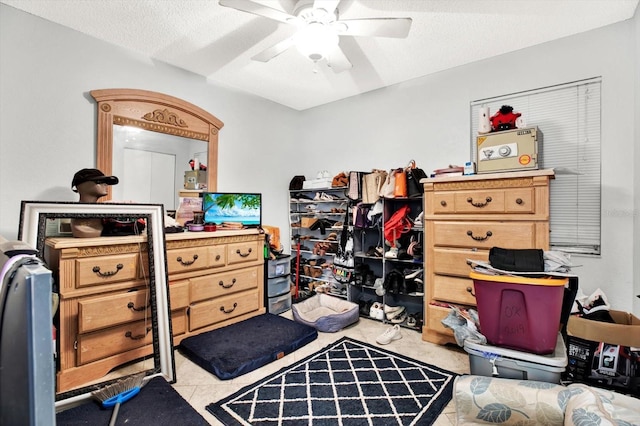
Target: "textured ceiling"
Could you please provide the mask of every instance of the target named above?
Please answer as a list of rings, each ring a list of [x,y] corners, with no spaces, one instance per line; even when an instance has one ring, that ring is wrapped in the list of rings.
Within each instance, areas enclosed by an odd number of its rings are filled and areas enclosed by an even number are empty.
[[[0,0],[5,4],[92,36],[201,75],[218,84],[251,93],[298,110],[302,110],[458,66],[632,18],[639,0],[342,0],[338,6],[340,19],[388,17],[410,17],[413,21],[408,37],[404,39],[341,36],[340,46],[353,65],[352,69],[338,74],[322,64],[315,74],[312,62],[292,48],[266,63],[251,60],[252,56],[292,35],[295,29],[290,25],[220,6],[217,0]],[[292,13],[296,0],[256,0],[257,3]]]

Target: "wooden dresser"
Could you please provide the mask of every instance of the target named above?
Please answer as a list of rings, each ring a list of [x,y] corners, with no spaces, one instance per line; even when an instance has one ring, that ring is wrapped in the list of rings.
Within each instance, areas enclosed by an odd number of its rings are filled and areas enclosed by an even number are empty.
[[[145,236],[78,238],[47,238],[45,245],[45,260],[58,279],[60,298],[58,340],[59,363],[56,392],[64,392],[87,384],[102,377],[115,367],[153,353],[151,319],[147,248]],[[256,230],[228,231],[166,234],[166,260],[169,285],[169,295],[174,346],[186,337],[234,323],[265,312],[263,289],[263,252],[264,236]]]
[[[549,184],[554,175],[553,170],[536,170],[534,171],[510,172],[451,177],[441,177],[423,180],[424,188],[425,285],[423,340],[440,344],[455,343],[452,330],[443,326],[441,320],[448,315],[450,304],[468,307],[476,306],[472,280],[468,278],[471,270],[465,259],[479,259],[487,261],[491,247],[498,247],[519,249],[528,248],[549,249]]]

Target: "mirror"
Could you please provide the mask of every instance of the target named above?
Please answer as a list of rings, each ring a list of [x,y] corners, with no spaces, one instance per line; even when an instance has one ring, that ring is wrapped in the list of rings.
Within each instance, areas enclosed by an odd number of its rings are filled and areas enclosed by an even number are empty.
[[[45,258],[52,240],[63,246],[67,245],[73,253],[86,251],[89,258],[101,250],[113,255],[110,251],[115,243],[124,243],[134,255],[127,255],[124,250],[115,255],[120,259],[133,258],[140,253],[144,253],[135,269],[141,271],[142,279],[132,292],[123,287],[118,291],[118,284],[108,284],[111,296],[117,292],[140,300],[134,302],[140,306],[133,309],[141,319],[130,326],[141,323],[148,336],[138,338],[137,333],[131,338],[139,340],[138,348],[131,349],[131,362],[120,362],[127,356],[122,353],[112,356],[93,356],[91,350],[87,350],[79,329],[82,315],[90,315],[82,309],[90,299],[99,300],[104,305],[103,294],[90,295],[91,285],[58,290],[61,296],[56,320],[58,352],[57,363],[56,407],[61,408],[68,404],[92,398],[91,392],[123,376],[145,371],[148,376],[160,375],[170,382],[175,382],[175,364],[172,339],[163,222],[163,209],[161,205],[141,204],[86,204],[82,203],[22,201],[18,238],[38,250],[39,256]],[[146,219],[145,235],[135,236],[83,239],[65,238],[70,233],[66,225],[70,219],[97,218],[110,218],[137,217]],[[83,274],[81,265],[84,261],[81,254],[77,259],[71,259],[71,263],[62,267],[63,257],[49,265],[53,271],[55,263],[68,275]],[[118,371],[110,370],[108,375],[96,374],[93,370],[107,366],[116,365]],[[88,339],[97,336],[101,331],[88,330],[82,336]],[[89,239],[107,244],[103,250]],[[108,317],[104,312],[98,312],[97,319]],[[117,327],[102,327],[110,332]],[[108,276],[111,272],[103,271],[101,276]],[[64,323],[74,330],[65,330]],[[146,349],[147,343],[152,345],[152,350]],[[96,325],[95,329],[100,330],[101,325]]]
[[[207,190],[215,191],[217,187],[218,134],[223,125],[216,117],[198,107],[183,100],[162,93],[133,89],[104,89],[91,91],[91,96],[98,102],[97,143],[96,167],[106,174],[118,176],[120,184],[110,187],[105,200],[114,199],[124,201],[147,202],[164,205],[166,210],[175,210],[178,206],[178,194],[184,187],[184,172],[190,170],[189,160],[196,159],[207,168],[205,173]]]

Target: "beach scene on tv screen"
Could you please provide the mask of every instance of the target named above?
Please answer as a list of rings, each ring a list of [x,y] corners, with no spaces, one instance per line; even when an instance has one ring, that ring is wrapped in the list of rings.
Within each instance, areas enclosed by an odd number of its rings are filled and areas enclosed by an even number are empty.
[[[235,222],[239,222],[247,226],[260,225],[261,215],[261,200],[259,194],[205,193],[203,196],[203,209],[205,213],[205,222],[210,223]]]

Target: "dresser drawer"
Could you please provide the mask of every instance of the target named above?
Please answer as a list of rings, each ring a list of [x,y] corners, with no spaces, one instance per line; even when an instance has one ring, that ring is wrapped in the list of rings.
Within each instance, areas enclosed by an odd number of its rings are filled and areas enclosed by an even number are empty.
[[[169,287],[170,307],[172,311],[179,308],[186,308],[189,304],[189,280],[184,280],[182,281],[170,282]]]
[[[213,246],[208,248],[208,266],[213,268],[226,266],[227,262],[227,249],[226,245],[222,244],[221,245]]]
[[[187,316],[186,309],[179,309],[171,311],[171,320],[172,336],[178,336],[187,333]]]
[[[434,203],[433,208],[435,214],[468,214],[527,213],[535,213],[535,192],[533,188],[515,188],[505,190],[495,189],[463,191],[439,192],[434,194]]]
[[[259,256],[263,256],[261,246],[257,241],[253,241],[249,242],[228,244],[227,249],[227,258],[228,264],[236,264],[257,261]]]
[[[236,317],[259,309],[261,305],[257,291],[251,290],[230,295],[203,302],[195,303],[190,307],[189,326],[190,331]]]
[[[433,257],[433,271],[435,274],[448,275],[452,275],[462,277],[468,277],[471,270],[470,266],[467,263],[467,259],[480,260],[488,261],[489,253],[487,250],[454,249],[442,248],[434,248]]]
[[[85,364],[91,362],[147,345],[149,345],[149,353],[153,352],[152,344],[153,338],[151,319],[147,321],[139,321],[114,327],[91,333],[83,334],[78,335],[78,348],[77,359],[78,365]]]
[[[474,291],[473,280],[468,278],[464,278],[440,275],[435,275],[433,279],[433,288],[431,294],[432,299],[442,302],[447,302],[457,304],[469,305],[476,306],[476,299],[468,290]]]
[[[77,259],[76,261],[76,288],[80,288],[113,283],[136,279],[137,278],[140,265],[139,261],[140,257],[138,253],[130,253],[121,255],[105,256]]]
[[[426,314],[426,324],[429,329],[438,333],[453,336],[453,331],[443,325],[441,321],[446,317],[447,317],[450,311],[450,308],[443,307],[434,305],[429,305]]]
[[[109,327],[115,325],[151,317],[150,295],[148,290],[144,289],[135,291],[113,294],[107,296],[84,299],[78,301],[78,329],[80,333],[83,333]]]
[[[190,279],[191,287],[191,301],[195,302],[225,295],[258,287],[258,267],[251,267],[231,271],[207,275]]]
[[[489,249],[493,246],[518,249],[523,248],[531,248],[536,246],[535,235],[535,224],[531,222],[492,222],[488,221],[468,222],[446,222],[436,221],[434,224],[434,237],[433,244],[436,246],[446,246],[476,248],[484,248]]]
[[[167,250],[166,256],[167,266],[168,275],[184,272],[208,268],[208,247],[194,247],[192,248]]]

